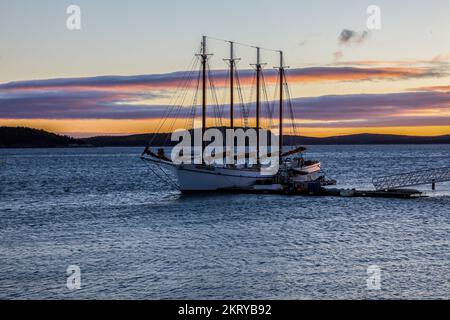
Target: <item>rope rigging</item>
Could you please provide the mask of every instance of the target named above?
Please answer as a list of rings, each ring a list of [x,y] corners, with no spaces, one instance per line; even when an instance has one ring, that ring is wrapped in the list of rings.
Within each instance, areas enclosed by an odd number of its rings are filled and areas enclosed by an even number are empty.
[[[169,118],[173,111],[176,107],[179,96],[178,93],[181,88],[185,88],[188,84],[190,80],[193,70],[195,70],[197,66],[198,59],[195,57],[193,57],[189,65],[187,71],[183,75],[182,79],[177,87],[173,96],[172,97],[168,107],[164,113],[161,121],[151,139],[148,145],[150,147],[155,140],[157,136],[161,131],[166,122]]]
[[[194,127],[194,123],[196,116],[197,105],[198,95],[200,88],[201,71],[199,69],[197,77],[197,82],[195,92],[193,99],[193,101],[190,108],[189,117],[186,117],[185,128],[192,128]]]
[[[214,110],[215,122],[216,126],[220,127],[223,126],[222,120],[222,116],[220,108],[218,99],[217,98],[216,88],[214,82],[214,78],[211,73],[211,70],[209,62],[207,66],[208,72],[208,78],[210,85],[211,89],[210,91],[214,105]]]
[[[169,86],[168,90],[174,93],[158,125],[141,157],[148,164],[151,171],[157,178],[181,191],[200,190],[207,185],[207,189],[226,186],[225,180],[236,189],[241,185],[248,189],[247,180],[235,184],[235,180],[247,179],[256,185],[261,182],[260,171],[266,165],[263,161],[267,156],[267,150],[284,165],[281,173],[274,173],[262,182],[275,183],[282,178],[294,183],[308,179],[312,177],[318,181],[315,176],[320,170],[320,162],[313,160],[303,161],[303,148],[283,150],[283,146],[289,143],[284,137],[288,132],[298,136],[298,131],[291,91],[288,85],[285,64],[282,51],[248,45],[215,38],[209,38],[228,43],[230,47],[230,58],[223,61],[229,61],[228,70],[211,68],[215,61],[209,58],[212,54],[208,52],[206,37],[202,37],[202,43],[199,51],[194,56],[185,72],[174,73],[170,75],[169,82],[180,78],[179,86]],[[257,130],[255,139],[246,137],[256,132],[245,132],[244,146],[235,146],[236,140],[230,147],[237,149],[245,147],[245,161],[213,165],[207,161],[207,156],[203,157],[203,153],[208,151],[207,141],[201,140],[201,148],[196,138],[206,137],[208,126],[222,129],[249,128]],[[182,135],[183,142],[192,147],[192,135],[195,131],[194,140],[199,145],[193,148],[176,150],[182,158],[176,159],[164,154],[174,128],[188,130],[187,134],[177,131]],[[237,63],[241,58],[235,58],[234,44],[256,49],[256,63],[250,64],[255,69],[238,70]],[[276,71],[267,73],[263,70],[267,63],[261,63],[260,49],[279,53],[280,61]],[[234,175],[224,176],[227,170],[248,171],[248,175]],[[161,147],[155,152],[149,148],[156,142]],[[273,88],[274,94],[273,100],[268,98]],[[278,148],[274,151],[275,143],[274,138],[278,140]],[[218,156],[222,158],[229,155],[221,152]],[[186,160],[185,156],[192,160],[200,160],[193,163]],[[221,179],[210,178],[212,174]],[[266,133],[271,137],[268,142]],[[238,141],[243,139],[238,135]],[[291,122],[285,121],[290,117]]]
[[[238,92],[238,96],[240,100],[241,104],[241,118],[242,124],[244,128],[248,128],[248,110],[245,104],[244,100],[244,96],[242,92],[242,89],[239,74],[240,73],[236,72],[236,80]]]
[[[272,52],[279,52],[279,50],[275,49],[268,48],[264,47],[247,44],[239,42],[232,41],[235,44],[236,44],[240,46],[251,48],[259,48],[262,50]],[[213,40],[228,43],[232,42],[231,41],[214,37],[208,36],[207,37],[207,38]]]
[[[168,145],[170,134],[177,125],[184,125],[183,129],[189,130],[194,128],[200,105],[199,100],[202,79],[201,64],[201,54],[193,57],[174,92],[156,130],[152,135],[148,146],[150,147],[161,133],[167,133],[163,138],[163,145]],[[291,92],[288,85],[285,73],[275,81],[274,98],[270,102],[265,74],[261,68],[260,77],[261,94],[260,107],[260,128],[266,128],[269,132],[276,128],[275,111],[278,103],[277,98],[282,89],[285,97],[283,104],[287,105],[290,118],[292,134],[298,135],[298,128],[295,119],[295,113],[291,97]],[[227,105],[227,84],[231,76],[230,70],[223,73],[224,85],[218,88],[223,91],[223,97],[219,98],[217,93],[218,89],[214,77],[219,70],[213,70],[208,59],[206,65],[206,94],[209,102],[207,106],[212,112],[215,127],[224,127],[224,111]],[[252,78],[251,84],[243,86],[241,82],[241,76],[236,63],[234,63],[233,74],[235,80],[234,88],[237,92],[235,104],[240,108],[240,118],[242,127],[249,128],[250,109],[250,105],[254,105],[254,99],[256,76]],[[254,48],[256,46],[236,42],[232,44]],[[259,47],[263,51],[280,52],[277,50]],[[209,37],[211,39],[231,43],[230,41]],[[239,61],[239,59],[227,61]],[[255,117],[252,111],[251,116]]]
[[[268,97],[268,93],[267,91],[264,73],[262,70],[261,75],[262,90],[264,99],[264,100],[266,107],[267,114],[266,121],[266,128],[271,131],[274,125],[273,122],[273,115],[274,111],[273,110],[274,104],[271,104]]]

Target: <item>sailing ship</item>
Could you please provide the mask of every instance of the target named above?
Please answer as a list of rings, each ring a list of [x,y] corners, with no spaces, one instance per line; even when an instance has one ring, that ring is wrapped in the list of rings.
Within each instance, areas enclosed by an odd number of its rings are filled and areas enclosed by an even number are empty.
[[[319,161],[311,160],[305,160],[303,156],[305,148],[297,146],[284,151],[284,120],[289,106],[292,127],[296,132],[296,124],[286,76],[286,67],[284,62],[283,51],[278,51],[280,64],[277,68],[276,99],[270,103],[268,101],[261,58],[261,47],[250,46],[256,50],[256,61],[253,65],[256,85],[255,109],[256,151],[243,148],[248,160],[249,154],[253,154],[256,159],[255,164],[249,165],[246,161],[237,164],[207,163],[203,160],[194,161],[199,155],[194,152],[187,157],[192,161],[178,162],[165,155],[163,148],[159,148],[158,152],[152,151],[152,140],[142,154],[141,159],[151,164],[151,171],[160,178],[171,184],[183,192],[201,192],[231,190],[246,190],[250,189],[261,190],[282,188],[284,182],[294,183],[324,181],[324,175],[321,170],[321,165]],[[184,116],[185,124],[190,120],[191,129],[200,131],[203,138],[207,128],[208,107],[212,105],[217,127],[223,128],[223,109],[229,110],[229,125],[224,128],[235,130],[239,127],[236,122],[236,106],[241,102],[241,127],[248,128],[249,107],[245,105],[243,98],[237,66],[239,59],[235,57],[234,47],[236,43],[224,40],[230,45],[230,57],[225,60],[229,66],[225,82],[229,87],[229,103],[220,106],[215,93],[214,74],[211,70],[209,62],[211,55],[207,50],[207,37],[203,35],[200,49],[200,53],[195,55],[194,62],[184,76],[179,87],[180,91],[195,91],[190,108],[182,108],[187,96],[185,92],[180,94],[181,98],[174,98],[174,102],[161,121],[158,130],[163,130],[168,121],[172,121],[172,127],[180,120],[182,111],[187,111],[188,115]],[[278,170],[271,173],[264,172],[264,163],[260,149],[261,137],[265,132],[262,128],[262,105],[267,106],[267,112],[271,122],[270,129],[277,128],[278,147],[270,152],[276,154],[278,162]],[[201,106],[201,123],[200,128],[195,128],[195,120],[198,115],[196,109]],[[277,107],[278,123],[273,125],[274,111]],[[206,146],[202,139],[200,151],[200,158],[205,150]],[[202,104],[197,103],[200,95]],[[267,103],[263,103],[263,96],[265,96]],[[210,97],[212,102],[208,106]],[[269,135],[273,134],[269,129]]]

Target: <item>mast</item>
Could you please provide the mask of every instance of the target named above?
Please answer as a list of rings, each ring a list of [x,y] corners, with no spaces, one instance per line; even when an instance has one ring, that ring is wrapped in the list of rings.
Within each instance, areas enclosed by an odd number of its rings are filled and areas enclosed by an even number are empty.
[[[201,149],[202,155],[202,162],[204,162],[203,158],[203,154],[205,147],[204,137],[206,129],[206,106],[207,102],[206,93],[206,88],[207,82],[206,84],[207,78],[206,80],[207,68],[207,60],[208,58],[206,44],[206,36],[202,37],[201,53],[202,75],[202,151]]]
[[[261,68],[260,53],[260,49],[261,48],[257,47],[257,53],[256,74],[256,117],[257,149],[257,164],[261,163],[260,162],[260,81],[262,66]]]
[[[229,61],[230,69],[230,128],[234,130],[234,79],[235,67],[234,48],[234,44],[231,40],[230,43],[230,57]]]
[[[280,82],[280,86],[279,91],[280,89],[279,104],[279,144],[280,158],[281,160],[283,145],[283,94],[285,74],[284,60],[283,55],[283,51],[280,51],[280,65],[279,70]]]

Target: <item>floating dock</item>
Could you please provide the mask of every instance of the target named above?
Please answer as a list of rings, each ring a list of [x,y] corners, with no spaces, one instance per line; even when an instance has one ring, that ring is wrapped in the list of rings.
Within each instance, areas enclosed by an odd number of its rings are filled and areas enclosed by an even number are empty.
[[[414,189],[398,189],[376,190],[364,190],[350,189],[330,188],[326,188],[319,183],[313,182],[308,183],[296,184],[283,184],[261,185],[257,185],[247,188],[234,188],[222,189],[219,191],[227,193],[260,194],[275,194],[280,195],[303,196],[352,197],[361,197],[384,198],[392,198],[411,199],[425,196],[422,192]]]

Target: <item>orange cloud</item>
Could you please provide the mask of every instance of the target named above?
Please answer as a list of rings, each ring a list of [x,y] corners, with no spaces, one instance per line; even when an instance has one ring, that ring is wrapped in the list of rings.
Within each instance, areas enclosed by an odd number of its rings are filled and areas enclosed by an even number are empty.
[[[104,76],[85,78],[71,78],[23,81],[0,84],[0,92],[28,91],[43,90],[49,91],[62,90],[69,92],[85,90],[98,91],[105,91],[142,92],[152,90],[172,90],[180,87],[189,88],[195,88],[198,82],[197,71],[193,71],[189,73],[182,72],[154,75],[120,76]],[[399,80],[415,78],[436,77],[442,75],[441,71],[433,68],[421,67],[381,67],[368,68],[346,67],[312,67],[308,68],[302,68],[290,69],[287,73],[290,82],[319,82],[342,81],[381,80]],[[228,70],[213,70],[211,72],[217,86],[225,85]],[[251,85],[255,76],[254,70],[240,70],[240,82],[245,85]],[[276,83],[278,75],[275,70],[265,70],[265,81],[270,84]]]
[[[445,62],[450,61],[450,54],[446,54],[442,55],[438,55],[434,57],[431,61],[434,62]]]
[[[435,86],[423,87],[412,89],[410,90],[413,91],[427,91],[444,92],[450,92],[450,87],[449,85],[445,85],[443,86]]]

